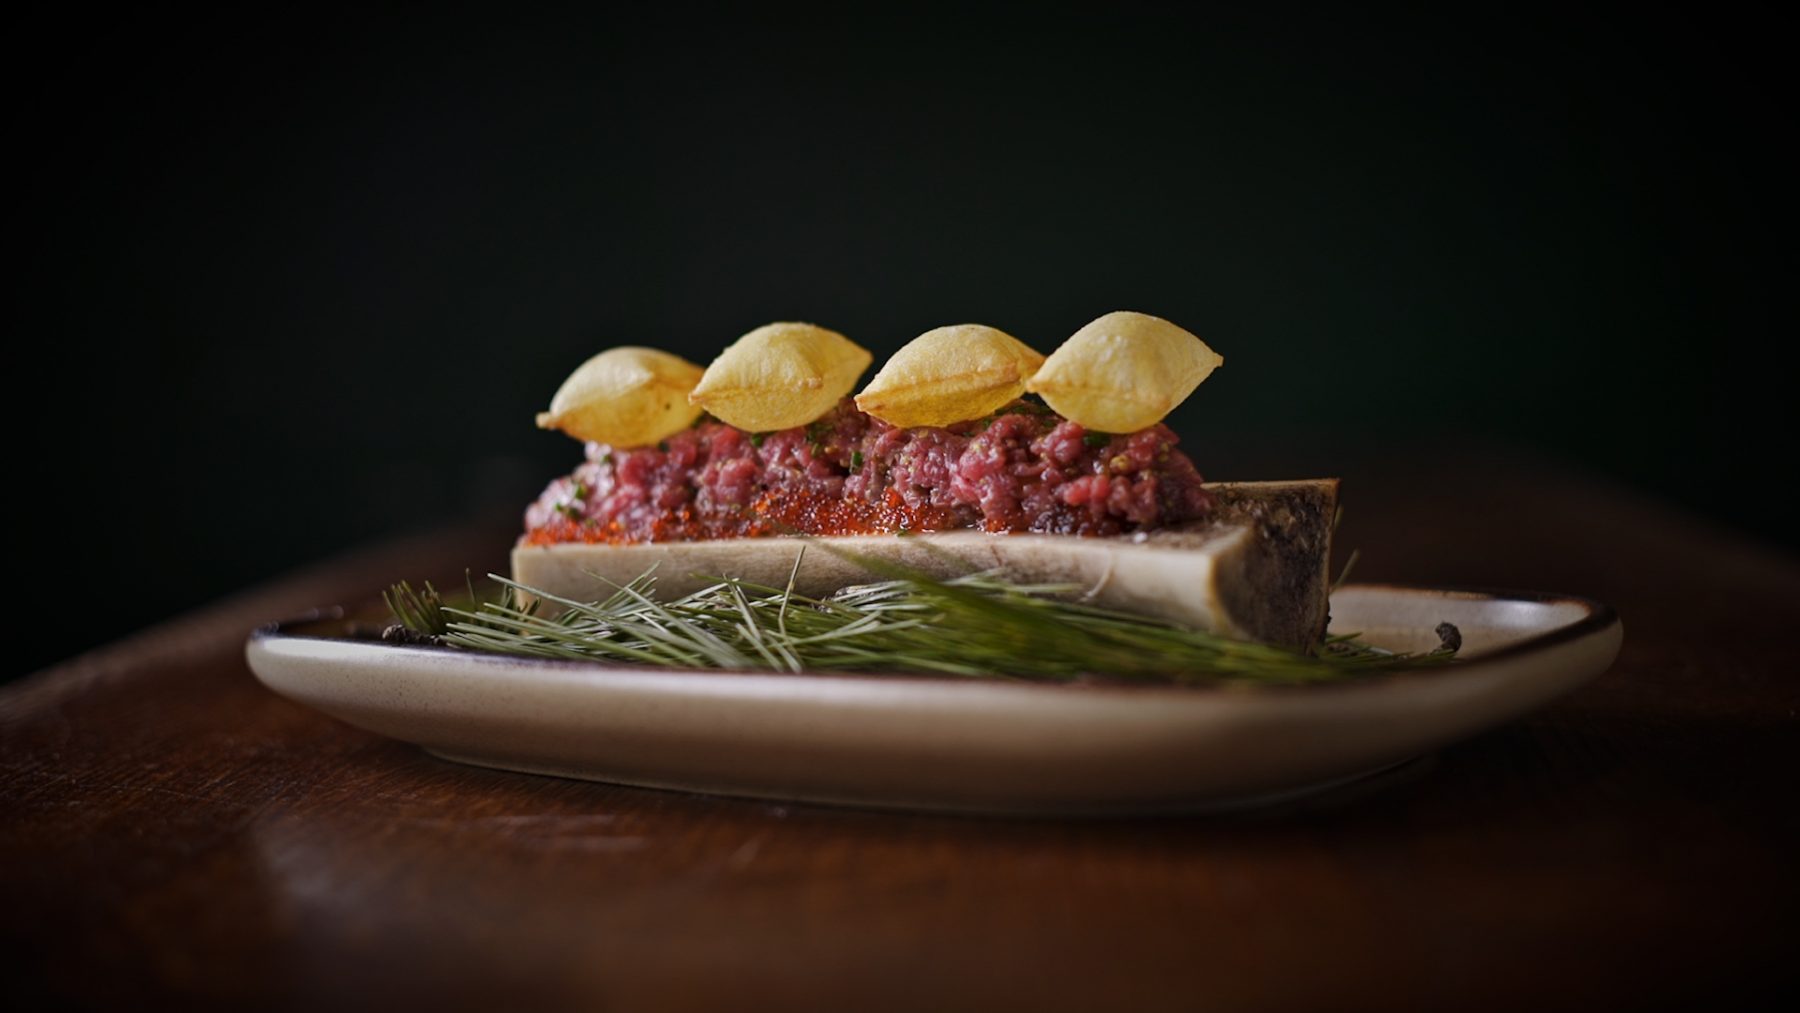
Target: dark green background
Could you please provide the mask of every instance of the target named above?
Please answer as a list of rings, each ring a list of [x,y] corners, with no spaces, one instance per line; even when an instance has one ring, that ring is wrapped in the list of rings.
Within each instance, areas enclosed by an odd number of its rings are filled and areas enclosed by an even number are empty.
[[[810,319],[846,332],[882,357],[932,325],[984,321],[1048,350],[1087,319],[1117,307],[1158,313],[1202,334],[1228,361],[1173,421],[1209,478],[1267,477],[1299,460],[1451,449],[1471,461],[1517,449],[1626,483],[1791,551],[1797,543],[1785,498],[1744,488],[1783,480],[1791,465],[1790,314],[1791,167],[1776,157],[1793,119],[1774,93],[1781,58],[1769,28],[1714,11],[1701,20],[1527,18],[1514,11],[1386,19],[1286,12],[1244,17],[978,21],[944,10],[877,21],[676,16],[657,22],[325,15],[309,9],[276,16],[156,17],[45,27],[14,70],[25,250],[12,376],[18,582],[71,609],[31,636],[23,672],[288,568],[376,538],[496,509],[515,511],[579,449],[530,422],[574,364],[614,343],[657,344],[704,362],[743,330],[774,319]]]

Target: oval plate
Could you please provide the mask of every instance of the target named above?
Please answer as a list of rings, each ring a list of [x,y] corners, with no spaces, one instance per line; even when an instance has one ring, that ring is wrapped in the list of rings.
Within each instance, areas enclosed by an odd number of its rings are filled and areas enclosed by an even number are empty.
[[[1602,673],[1618,654],[1623,629],[1610,607],[1587,599],[1543,593],[1349,585],[1332,594],[1333,632],[1360,632],[1369,643],[1399,651],[1435,648],[1434,627],[1447,620],[1461,628],[1464,660],[1450,666],[1325,685],[1180,687],[973,681],[928,677],[669,670],[495,656],[329,635],[326,622],[283,624],[257,632],[246,645],[250,669],[271,690],[359,727],[418,745],[446,759],[505,769],[667,789],[878,807],[1030,814],[1087,814],[1235,808],[1284,799],[1373,773],[1539,708]]]

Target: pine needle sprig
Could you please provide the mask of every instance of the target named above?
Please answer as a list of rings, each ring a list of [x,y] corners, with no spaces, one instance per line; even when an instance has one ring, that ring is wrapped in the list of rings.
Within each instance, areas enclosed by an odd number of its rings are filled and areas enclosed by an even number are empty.
[[[869,566],[876,579],[819,599],[793,590],[799,562],[784,589],[727,577],[667,602],[656,596],[653,571],[613,587],[606,598],[586,603],[555,596],[498,576],[499,600],[450,605],[428,583],[422,592],[398,583],[385,596],[400,625],[418,641],[459,649],[569,660],[597,660],[666,667],[805,672],[931,673],[954,677],[1192,683],[1232,682],[1317,683],[1445,664],[1460,646],[1453,627],[1439,627],[1443,647],[1424,653],[1385,652],[1352,636],[1331,636],[1310,653],[1234,639],[1077,600],[1078,584],[1016,584],[991,571],[942,580],[884,563]]]

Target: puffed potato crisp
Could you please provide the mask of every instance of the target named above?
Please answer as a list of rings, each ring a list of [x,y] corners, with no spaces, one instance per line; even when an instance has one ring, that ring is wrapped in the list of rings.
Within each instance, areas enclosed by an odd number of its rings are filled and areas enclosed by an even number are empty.
[[[1196,336],[1164,319],[1135,312],[1119,311],[1106,314],[1078,330],[1047,358],[1025,389],[1038,394],[1059,414],[1092,430],[1109,433],[1131,433],[1156,424],[1185,399],[1224,360]]]
[[[937,328],[920,335],[895,353],[854,401],[860,410],[898,427],[941,426],[984,416],[1024,393],[1027,381],[1045,361],[1043,356],[1013,337],[997,329],[972,323]]]
[[[688,394],[702,378],[702,368],[670,353],[644,347],[628,346],[609,349],[587,360],[568,377],[554,395],[549,411],[537,415],[538,427],[560,430],[576,438],[624,448],[652,444],[686,427],[696,419],[702,409],[689,403]]]
[[[752,432],[765,432],[805,425],[821,417],[849,392],[872,359],[871,353],[838,333],[809,323],[782,322],[765,325],[743,335],[710,364],[688,400],[727,424]]]

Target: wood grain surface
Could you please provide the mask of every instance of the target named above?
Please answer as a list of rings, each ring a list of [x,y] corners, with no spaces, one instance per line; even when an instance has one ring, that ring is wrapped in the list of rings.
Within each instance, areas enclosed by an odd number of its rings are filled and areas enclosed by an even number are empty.
[[[1621,660],[1595,684],[1538,713],[1367,783],[1287,808],[1228,816],[1055,822],[921,816],[704,797],[459,767],[340,724],[265,692],[242,664],[242,640],[254,625],[322,604],[362,600],[387,582],[501,565],[512,531],[484,525],[378,546],[290,576],[31,677],[0,694],[0,939],[11,1006],[495,1009],[1497,1009],[1731,1008],[1794,990],[1800,949],[1800,652],[1800,564],[1600,483],[1534,464],[1496,462],[1480,471],[1433,464],[1348,475],[1342,543],[1362,549],[1357,578],[1572,591],[1615,603],[1627,629]]]

